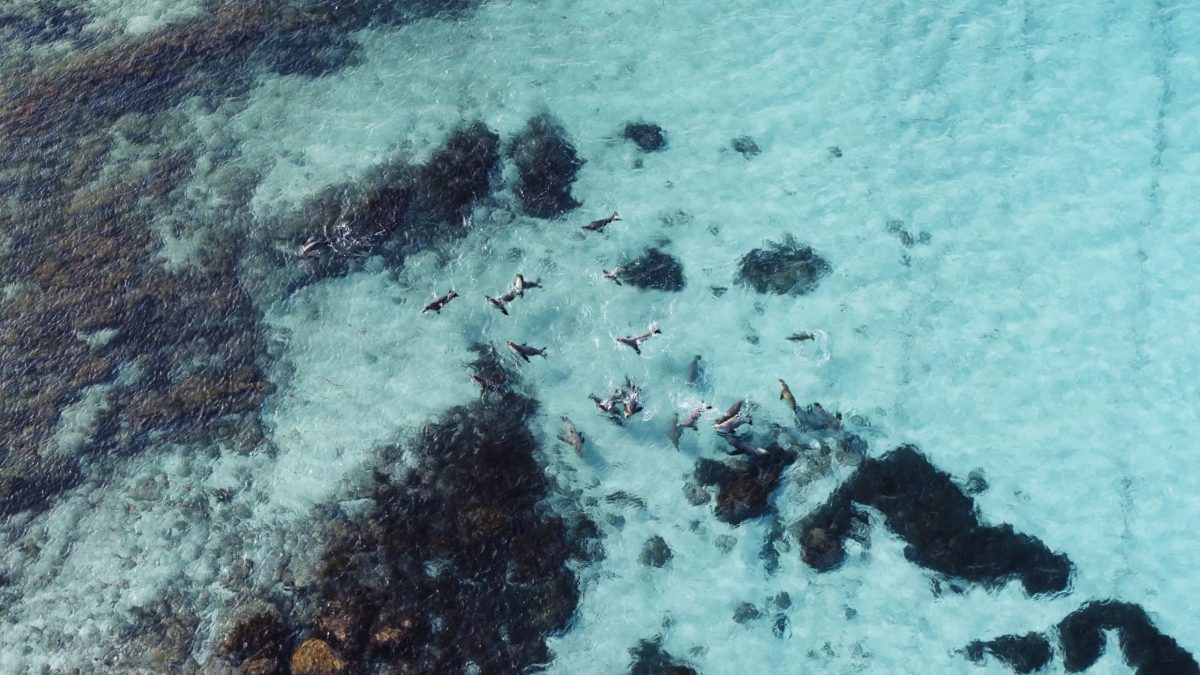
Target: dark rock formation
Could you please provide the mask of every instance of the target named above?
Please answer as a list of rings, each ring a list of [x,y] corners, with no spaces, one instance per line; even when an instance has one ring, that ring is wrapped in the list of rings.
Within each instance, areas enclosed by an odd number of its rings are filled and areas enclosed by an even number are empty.
[[[1195,659],[1172,638],[1161,633],[1153,623],[1143,608],[1135,604],[1111,600],[1088,603],[1063,619],[1057,627],[1064,657],[1064,667],[1069,672],[1081,672],[1092,666],[1102,654],[1105,646],[1105,631],[1114,630],[1118,632],[1120,646],[1126,662],[1139,675],[1196,675],[1200,669]]]
[[[748,160],[762,153],[754,139],[748,136],[740,136],[732,140],[731,145],[734,151],[740,154]]]
[[[639,563],[645,566],[660,568],[665,566],[673,557],[673,553],[670,547],[665,540],[661,536],[655,535],[646,541],[639,557]]]
[[[404,446],[382,447],[381,463],[367,492],[374,505],[357,517],[333,519],[315,587],[304,590],[305,605],[292,614],[300,618],[290,632],[315,640],[304,653],[302,643],[290,657],[294,673],[299,653],[313,668],[340,665],[348,672],[393,671],[431,673],[465,672],[470,663],[484,673],[521,672],[550,659],[545,638],[567,626],[580,595],[568,561],[594,557],[589,543],[596,535],[595,525],[581,515],[568,522],[545,507],[553,487],[535,457],[539,445],[528,424],[539,406],[518,392],[519,384],[503,369],[493,349],[480,347],[474,371],[498,387],[470,405],[455,407],[423,429],[414,442],[421,465],[398,479],[387,471]]]
[[[943,574],[972,582],[997,585],[1017,577],[1029,594],[1057,592],[1067,589],[1073,568],[1065,555],[1053,553],[1038,539],[1014,532],[1010,525],[988,526],[981,524],[973,502],[947,474],[937,469],[911,445],[898,448],[878,459],[866,459],[828,501],[794,526],[794,534],[801,543],[803,560],[820,572],[838,567],[845,558],[844,543],[857,518],[853,503],[873,506],[884,514],[884,524],[906,542],[905,555],[911,562]]]
[[[677,661],[661,647],[661,635],[651,640],[642,640],[637,647],[629,649],[633,660],[627,675],[697,675],[697,671],[685,663]]]
[[[798,244],[791,235],[786,235],[782,242],[768,242],[764,248],[753,249],[740,259],[738,281],[760,293],[799,295],[807,294],[815,289],[822,278],[832,270],[830,264],[808,246]]]
[[[784,470],[796,459],[796,455],[773,444],[765,456],[755,456],[731,463],[727,463],[705,458],[697,462],[694,475],[700,485],[715,485],[718,489],[714,511],[718,519],[736,525],[748,519],[762,515],[769,510],[769,496],[778,486]]]
[[[630,122],[625,125],[623,132],[624,138],[633,142],[643,152],[654,152],[664,150],[667,145],[667,136],[661,127],[652,123],[638,123]]]
[[[640,288],[675,292],[683,290],[686,283],[684,278],[682,265],[677,258],[656,248],[648,248],[635,260],[619,268],[618,277],[622,282]]]
[[[967,646],[965,651],[968,658],[975,662],[982,662],[986,654],[990,654],[1013,669],[1017,673],[1025,674],[1032,673],[1045,667],[1054,656],[1049,641],[1040,633],[1029,633],[1025,635],[1008,635],[986,641],[974,641]]]
[[[570,190],[578,171],[585,162],[577,156],[575,148],[566,137],[566,133],[559,123],[548,115],[544,114],[530,119],[526,127],[511,143],[508,153],[516,167],[519,179],[516,192],[526,212],[537,218],[556,218],[574,209],[581,204],[571,196]]]

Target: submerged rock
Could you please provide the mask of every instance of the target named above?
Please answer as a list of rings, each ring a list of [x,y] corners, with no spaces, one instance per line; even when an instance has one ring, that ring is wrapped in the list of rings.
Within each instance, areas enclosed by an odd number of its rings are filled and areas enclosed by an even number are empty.
[[[760,154],[761,150],[756,142],[749,136],[740,136],[732,140],[731,145],[734,151],[740,154],[748,160]]]
[[[1192,655],[1180,646],[1176,640],[1160,632],[1142,607],[1132,603],[1106,600],[1086,604],[1063,619],[1057,627],[1064,657],[1064,667],[1069,672],[1080,672],[1089,668],[1099,659],[1105,647],[1105,631],[1117,631],[1124,660],[1139,675],[1194,675],[1200,672],[1200,667]]]
[[[527,213],[537,218],[556,218],[578,207],[580,203],[571,195],[570,190],[578,171],[585,162],[577,156],[576,149],[566,137],[566,133],[559,123],[546,113],[530,119],[526,127],[511,143],[508,153],[516,167],[518,175],[517,195]]]
[[[738,281],[760,293],[803,295],[815,290],[820,280],[832,270],[831,265],[808,246],[799,244],[788,234],[781,242],[768,242],[764,248],[753,249],[740,259]]]
[[[633,659],[627,675],[697,675],[697,671],[686,663],[678,661],[661,647],[662,636],[658,636],[650,640],[642,640],[637,647],[630,649],[630,653]]]
[[[1025,674],[1032,673],[1045,667],[1053,657],[1051,645],[1043,635],[1036,633],[1029,633],[1025,635],[1008,635],[986,641],[974,641],[965,648],[966,656],[971,660],[978,663],[983,661],[986,654],[990,654],[1013,669],[1016,673]]]
[[[1072,565],[1065,555],[1053,553],[1038,539],[1014,532],[1010,525],[990,526],[981,524],[973,502],[947,474],[937,469],[911,445],[904,445],[877,459],[865,459],[852,476],[820,507],[793,526],[795,536],[801,543],[803,561],[821,572],[838,567],[845,559],[844,543],[856,521],[862,518],[854,508],[854,502],[874,507],[883,513],[885,525],[906,542],[905,557],[917,565],[967,581],[995,585],[1019,578],[1028,594],[1059,592],[1069,587]]]
[[[645,566],[660,568],[665,566],[673,557],[673,553],[670,547],[665,540],[661,536],[655,535],[646,541],[639,557],[639,563]]]
[[[778,486],[784,470],[796,459],[796,454],[773,445],[767,448],[768,455],[751,457],[731,464],[705,458],[696,463],[695,478],[700,485],[716,485],[718,490],[714,510],[715,515],[722,521],[735,525],[766,513],[769,509],[769,496]]]
[[[758,619],[762,616],[762,612],[753,604],[748,602],[743,602],[738,605],[733,614],[733,619],[736,623],[745,624]]]
[[[620,267],[617,276],[623,282],[641,289],[649,289],[674,292],[682,291],[686,284],[681,263],[677,258],[656,248],[648,248],[636,259],[630,263]]]
[[[665,132],[659,125],[651,123],[638,123],[630,122],[625,125],[623,133],[625,139],[632,141],[643,152],[654,152],[664,150],[667,145],[667,138]]]

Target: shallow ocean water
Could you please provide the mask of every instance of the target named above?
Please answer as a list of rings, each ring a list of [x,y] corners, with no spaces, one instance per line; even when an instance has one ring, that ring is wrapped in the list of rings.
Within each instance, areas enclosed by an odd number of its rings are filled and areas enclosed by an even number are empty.
[[[1200,472],[1195,471],[1200,296],[1189,272],[1200,254],[1190,200],[1200,169],[1193,131],[1200,113],[1200,13],[1190,6],[1155,3],[887,2],[588,3],[485,2],[463,14],[358,30],[359,61],[320,78],[262,73],[233,106],[182,104],[176,113],[194,136],[220,138],[196,161],[227,162],[260,174],[246,217],[249,226],[291,216],[306,198],[396,155],[423,162],[456,126],[478,119],[508,140],[540,111],[557,117],[585,162],[571,191],[583,205],[560,221],[527,217],[515,205],[508,165],[497,193],[473,209],[466,238],[410,256],[399,270],[375,257],[346,276],[319,280],[263,308],[272,392],[262,410],[267,453],[163,446],[123,461],[115,472],[67,491],[44,513],[24,515],[2,558],[15,580],[4,606],[0,669],[17,672],[100,663],[128,612],[168,593],[200,616],[192,656],[206,664],[231,595],[219,578],[236,559],[254,559],[256,588],[278,586],[279,557],[303,557],[314,507],[330,502],[348,510],[379,445],[409,437],[441,411],[479,396],[464,370],[470,343],[514,341],[547,348],[547,358],[512,363],[539,401],[544,468],[599,526],[606,558],[577,568],[581,601],[569,628],[549,638],[554,673],[623,673],[637,642],[661,634],[664,649],[704,673],[1012,672],[994,660],[975,666],[958,651],[972,640],[1049,628],[1086,601],[1111,597],[1138,604],[1187,651],[1200,649],[1194,522],[1200,517]],[[877,523],[839,569],[819,574],[803,562],[793,541],[772,574],[759,556],[773,517],[786,527],[817,507],[854,469],[841,465],[807,486],[788,473],[771,499],[777,514],[729,526],[686,500],[682,487],[699,457],[722,457],[722,443],[702,425],[673,450],[665,434],[668,417],[706,401],[722,408],[743,397],[755,403],[755,429],[788,419],[776,380],[785,378],[798,399],[870,419],[870,457],[910,442],[958,480],[979,469],[990,487],[975,497],[982,519],[1036,537],[1076,565],[1069,593],[1029,598],[1017,584],[934,595],[930,572],[905,561],[902,541]],[[787,234],[812,247],[833,265],[814,292],[799,297],[762,295],[734,282],[740,256]],[[654,244],[681,260],[687,285],[677,294],[615,286],[601,273]],[[612,391],[626,375],[643,387],[645,411],[621,427],[601,419],[586,395]],[[627,121],[654,121],[669,134],[665,151],[645,154],[620,136]],[[501,316],[481,299],[504,292],[516,272],[545,281]],[[129,34],[150,30],[150,21],[191,20],[192,2],[129,13]],[[236,493],[216,512],[189,512],[186,493],[201,487]],[[638,564],[644,541],[664,537],[674,554],[662,570]],[[565,414],[588,439],[581,457],[556,440]],[[420,314],[422,305],[451,287],[463,295],[439,315]],[[196,170],[187,192],[202,203],[220,174]],[[660,326],[639,357],[613,339]],[[1113,641],[1092,673],[1129,672]],[[577,226],[617,210],[623,218],[602,234],[582,234]],[[742,601],[764,608],[764,617],[741,625],[731,618]],[[730,147],[740,135],[752,136],[762,153],[746,159]],[[685,382],[693,354],[706,364],[701,387]],[[821,331],[818,344],[786,341],[796,331]],[[793,599],[788,610],[765,610],[781,590]],[[634,505],[605,498],[619,491],[641,498]],[[771,629],[777,613],[788,617],[782,637]],[[164,249],[187,260],[183,238]]]

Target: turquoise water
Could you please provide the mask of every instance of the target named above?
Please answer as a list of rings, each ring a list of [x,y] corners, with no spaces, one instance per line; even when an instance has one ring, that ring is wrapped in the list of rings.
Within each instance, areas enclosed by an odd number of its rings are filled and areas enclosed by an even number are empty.
[[[372,513],[364,488],[384,460],[391,476],[423,471],[418,432],[452,407],[481,399],[464,366],[476,341],[493,344],[541,408],[531,421],[541,471],[553,480],[544,508],[594,520],[603,559],[568,561],[580,592],[569,622],[546,635],[548,673],[624,673],[638,641],[660,636],[664,650],[703,673],[1013,672],[993,658],[973,665],[961,651],[970,641],[1048,629],[1088,601],[1110,598],[1137,604],[1186,651],[1200,649],[1194,522],[1200,515],[1200,473],[1194,470],[1200,299],[1190,273],[1200,249],[1192,222],[1200,103],[1200,13],[1190,6],[1147,3],[992,3],[578,2],[484,2],[465,11],[343,26],[355,57],[323,74],[275,72],[249,60],[241,86],[195,93],[186,82],[170,105],[99,120],[84,133],[113,140],[93,185],[180,148],[188,152],[186,176],[143,224],[152,240],[146,266],[210,270],[223,250],[237,261],[226,270],[253,302],[265,395],[253,408],[262,436],[245,443],[194,433],[190,418],[98,460],[108,392],[141,386],[132,372],[150,363],[124,351],[120,371],[67,397],[42,456],[72,456],[83,476],[40,507],[5,515],[2,671],[156,672],[237,670],[220,652],[226,626],[246,598],[282,597],[294,643],[314,632],[305,584],[314,585],[328,521]],[[858,458],[838,457],[818,472],[808,471],[806,438],[769,498],[770,512],[731,526],[684,493],[700,458],[725,459],[727,445],[703,423],[671,447],[668,422],[701,404],[750,400],[757,442],[767,444],[770,425],[795,426],[776,383],[782,377],[798,399],[868,421],[855,427],[874,459],[907,442],[960,482],[981,471],[988,488],[972,495],[983,523],[1007,524],[1069,558],[1075,569],[1068,591],[1030,596],[1019,583],[961,584],[961,592],[934,593],[936,573],[906,560],[903,541],[874,514],[868,539],[849,542],[844,564],[822,573],[804,562],[794,530],[780,536],[777,569],[763,563],[764,538],[803,519],[855,473]],[[570,191],[582,205],[559,218],[533,218],[520,205],[518,167],[508,156],[460,224],[465,234],[406,250],[402,261],[380,255],[352,259],[346,273],[298,282],[313,197],[331,185],[368,184],[381,162],[427,163],[457,127],[481,120],[507,145],[541,112],[556,117],[584,163]],[[9,34],[8,68],[34,63],[23,84],[80,54],[202,23],[213,10],[202,3],[86,3],[88,40],[25,44]],[[789,234],[828,260],[832,271],[804,295],[765,295],[736,282],[741,256]],[[655,245],[683,264],[683,291],[640,290],[602,276]],[[620,426],[603,419],[586,395],[610,393],[627,376],[643,388],[643,410]],[[667,132],[666,149],[645,153],[621,134],[627,122],[654,122]],[[482,300],[505,292],[516,273],[543,280],[502,315]],[[187,638],[155,642],[167,656],[122,645],[163,628],[168,614]],[[638,561],[648,538],[662,536],[673,555],[661,569]],[[1132,672],[1113,640],[1091,672]],[[587,438],[580,455],[558,441],[566,415]],[[637,354],[613,339],[642,332],[653,322],[662,329]],[[528,364],[507,355],[506,339],[548,349]],[[6,215],[44,207],[15,191],[6,197]],[[462,295],[437,315],[420,309],[451,287]],[[578,227],[616,211],[622,218],[597,235]],[[203,362],[210,344],[200,340],[178,363]],[[731,141],[749,135],[761,151],[744,157]],[[742,623],[732,617],[748,601],[764,615]],[[694,354],[706,365],[702,379],[687,381]],[[1047,672],[1066,672],[1059,645]],[[6,278],[6,303],[26,288]]]

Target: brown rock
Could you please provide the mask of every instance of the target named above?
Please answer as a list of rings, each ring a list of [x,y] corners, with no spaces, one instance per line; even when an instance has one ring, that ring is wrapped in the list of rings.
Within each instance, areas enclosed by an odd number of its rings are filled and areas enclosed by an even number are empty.
[[[326,641],[316,638],[309,638],[300,644],[293,652],[291,658],[291,671],[293,675],[339,675],[345,671],[347,665],[333,650]]]

